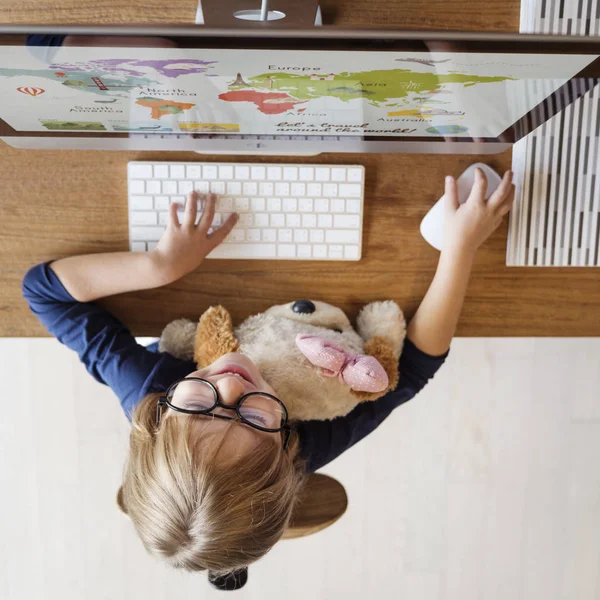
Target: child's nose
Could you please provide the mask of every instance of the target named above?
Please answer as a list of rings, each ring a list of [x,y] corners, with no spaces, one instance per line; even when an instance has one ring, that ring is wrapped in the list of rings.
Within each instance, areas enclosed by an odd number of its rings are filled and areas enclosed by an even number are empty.
[[[218,390],[224,404],[234,406],[242,395],[244,394],[245,388],[243,382],[239,380],[237,376],[228,376],[220,379],[215,384]]]

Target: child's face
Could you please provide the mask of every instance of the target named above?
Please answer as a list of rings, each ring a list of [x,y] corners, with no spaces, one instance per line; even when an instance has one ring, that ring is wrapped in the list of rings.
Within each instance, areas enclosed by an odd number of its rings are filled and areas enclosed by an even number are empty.
[[[247,393],[260,391],[277,396],[274,390],[262,377],[256,365],[245,355],[238,353],[228,353],[215,361],[207,367],[190,373],[187,377],[193,377],[205,379],[212,383],[217,389],[222,402],[227,405],[232,406],[236,405],[240,397]],[[249,453],[267,436],[273,436],[280,444],[281,434],[260,431],[247,426],[240,426],[235,429],[222,446],[220,452],[230,456],[240,456]],[[222,419],[214,419],[207,414],[206,418],[198,419],[195,425],[195,431],[199,437],[211,432],[218,435],[219,431],[225,428],[228,422]],[[185,416],[173,411],[166,411],[165,418],[169,418]],[[230,411],[217,407],[213,412],[229,415]]]

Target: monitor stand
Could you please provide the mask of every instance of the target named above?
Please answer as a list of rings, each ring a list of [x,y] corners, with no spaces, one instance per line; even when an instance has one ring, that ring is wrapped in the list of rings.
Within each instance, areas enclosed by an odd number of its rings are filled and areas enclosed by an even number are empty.
[[[199,0],[196,17],[196,23],[214,27],[238,28],[243,29],[251,27],[270,28],[274,29],[293,26],[300,28],[322,25],[322,18],[320,6],[318,0],[304,0],[300,3],[296,0]],[[247,143],[245,149],[239,153],[246,155],[271,156],[318,156],[319,152],[289,152],[261,150],[260,139]],[[195,151],[199,154],[222,155],[231,155],[231,151]],[[257,8],[249,8],[253,3]]]

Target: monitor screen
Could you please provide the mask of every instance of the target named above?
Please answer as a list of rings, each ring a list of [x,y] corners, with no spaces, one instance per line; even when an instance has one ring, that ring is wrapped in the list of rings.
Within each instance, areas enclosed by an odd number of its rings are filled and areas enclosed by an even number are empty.
[[[206,32],[198,37],[165,29],[162,35],[70,35],[58,32],[48,35],[25,35],[16,44],[6,35],[0,46],[0,135],[127,135],[132,133],[237,136],[358,136],[366,140],[450,140],[515,141],[596,85],[600,76],[600,40],[584,39],[581,44],[531,40],[536,36],[512,36],[522,40],[510,43],[481,33],[480,39],[415,38],[415,34],[387,33],[364,38],[352,31],[345,36],[306,38],[307,33],[287,39],[272,31],[263,36],[244,38],[240,32],[217,36]]]

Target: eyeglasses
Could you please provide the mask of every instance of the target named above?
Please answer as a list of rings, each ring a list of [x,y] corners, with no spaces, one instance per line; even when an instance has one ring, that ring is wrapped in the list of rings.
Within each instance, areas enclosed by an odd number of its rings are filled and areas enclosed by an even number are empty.
[[[276,397],[265,392],[251,392],[240,397],[235,406],[224,404],[216,387],[210,382],[204,379],[188,377],[177,381],[170,386],[162,397],[158,400],[156,412],[156,427],[160,425],[163,408],[167,407],[179,413],[209,415],[213,417],[228,420],[238,420],[256,430],[272,433],[284,431],[285,435],[283,450],[287,447],[291,431],[287,425],[288,419],[287,411],[283,403]],[[230,417],[213,411],[218,408],[236,412],[236,417]]]

